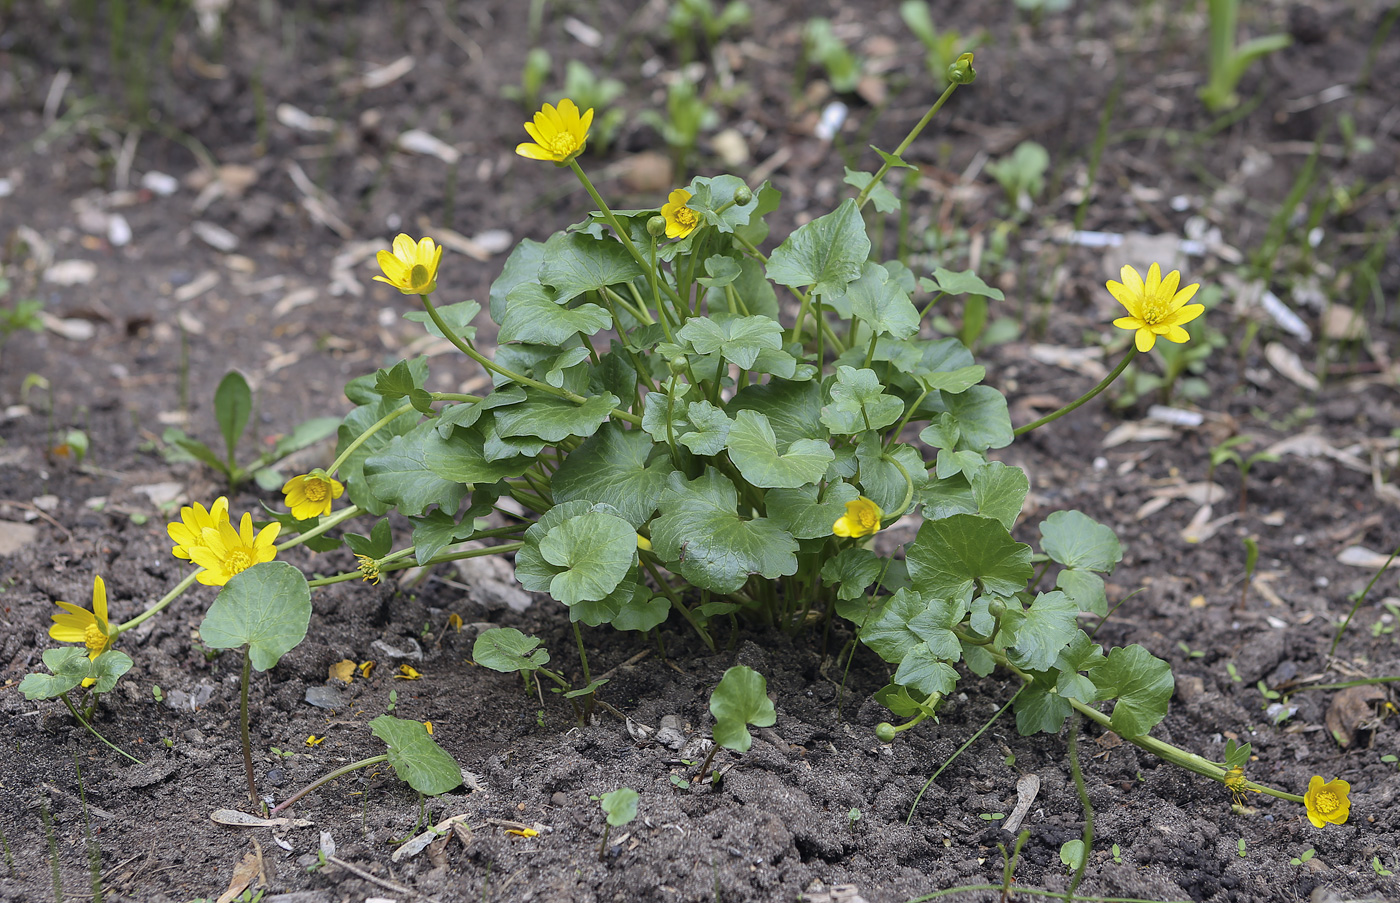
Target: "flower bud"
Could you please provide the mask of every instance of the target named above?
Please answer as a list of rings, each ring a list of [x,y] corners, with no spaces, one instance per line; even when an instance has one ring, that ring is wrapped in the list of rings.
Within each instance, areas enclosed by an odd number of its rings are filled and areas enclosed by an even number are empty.
[[[753,194],[750,188],[746,185],[742,185],[734,192],[734,203],[738,206],[744,206],[750,203],[753,198]]]
[[[665,234],[666,230],[666,220],[664,216],[659,215],[655,215],[647,221],[647,231],[653,237],[659,237]]]
[[[896,729],[890,722],[882,722],[876,725],[875,732],[876,738],[882,743],[892,743],[896,735]]]
[[[948,67],[946,75],[948,80],[953,84],[964,85],[972,83],[976,77],[976,72],[972,65],[973,59],[973,54],[969,52],[959,56],[955,62]]]
[[[685,372],[689,366],[688,358],[682,354],[677,354],[667,359],[668,366],[672,374],[679,374]]]

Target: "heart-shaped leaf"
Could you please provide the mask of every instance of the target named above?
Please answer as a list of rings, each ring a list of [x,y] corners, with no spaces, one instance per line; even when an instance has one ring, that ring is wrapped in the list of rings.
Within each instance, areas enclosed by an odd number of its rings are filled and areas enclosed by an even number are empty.
[[[438,795],[454,789],[463,783],[461,770],[455,760],[438,746],[423,723],[381,714],[369,722],[372,734],[385,742],[388,747],[388,760],[398,776],[415,790],[426,795]]]
[[[235,648],[245,646],[253,668],[261,672],[271,669],[284,654],[297,646],[306,637],[311,613],[310,589],[301,571],[287,562],[272,561],[256,564],[232,577],[219,593],[199,627],[200,639],[212,648]]]
[[[736,665],[727,670],[711,696],[709,708],[716,721],[713,736],[716,743],[725,748],[744,753],[751,747],[753,741],[747,726],[768,727],[776,723],[776,713],[772,702],[766,695],[766,680],[761,674],[746,666]]]

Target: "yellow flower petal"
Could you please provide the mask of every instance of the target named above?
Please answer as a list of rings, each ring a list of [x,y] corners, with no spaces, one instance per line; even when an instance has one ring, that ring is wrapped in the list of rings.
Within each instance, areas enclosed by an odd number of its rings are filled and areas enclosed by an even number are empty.
[[[1135,343],[1139,352],[1145,353],[1149,351],[1154,347],[1156,339],[1156,335],[1149,327],[1143,326],[1136,331],[1135,338]]]

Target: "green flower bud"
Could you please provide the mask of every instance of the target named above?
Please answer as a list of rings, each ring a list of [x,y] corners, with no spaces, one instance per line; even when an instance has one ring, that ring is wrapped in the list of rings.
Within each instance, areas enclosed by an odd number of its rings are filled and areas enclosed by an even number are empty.
[[[677,354],[667,359],[668,366],[672,374],[679,374],[685,372],[689,366],[688,358],[682,354]]]
[[[955,62],[948,67],[946,75],[948,80],[953,84],[962,85],[970,84],[976,79],[976,72],[972,65],[973,59],[973,54],[969,52],[959,56]]]
[[[889,722],[880,722],[875,729],[875,734],[878,740],[883,743],[891,743],[895,739],[896,733],[895,727]]]
[[[666,231],[666,220],[664,216],[659,215],[655,215],[647,221],[647,231],[653,237],[660,237],[664,235]]]
[[[752,191],[746,186],[741,186],[734,192],[734,203],[739,206],[744,206],[748,204],[752,201],[753,197]]]

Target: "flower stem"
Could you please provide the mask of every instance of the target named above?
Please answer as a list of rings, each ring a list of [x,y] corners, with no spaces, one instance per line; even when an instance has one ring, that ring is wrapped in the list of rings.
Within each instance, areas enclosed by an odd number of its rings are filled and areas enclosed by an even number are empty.
[[[240,691],[240,720],[242,747],[247,781],[251,801],[255,806],[258,802],[251,751],[248,698],[251,675],[251,666],[250,649],[245,648]]]
[[[1340,640],[1354,616],[1364,602],[1373,586],[1387,570],[1400,552],[1399,546],[1391,554],[1387,560],[1373,576],[1363,591],[1356,599],[1350,611],[1338,629],[1329,648],[1328,654],[1329,658],[1333,655]]]
[[[204,569],[198,568],[180,581],[176,586],[157,602],[139,615],[119,625],[114,633],[118,634],[133,628],[161,611],[193,584],[198,574]]]
[[[940,97],[935,102],[923,117],[913,128],[892,154],[897,157],[903,154],[933,118],[958,86],[957,82],[951,82]],[[862,208],[875,188],[879,185],[891,167],[890,161],[885,160],[870,182],[856,198],[857,209]]]
[[[1136,345],[1130,347],[1128,351],[1116,367],[1090,391],[1067,405],[1029,424],[1024,425],[1014,430],[1014,436],[1018,437],[1069,413],[1091,400],[1105,390],[1126,368],[1138,353]]]
[[[451,561],[461,560],[495,554],[506,554],[517,551],[524,546],[523,541],[482,548],[437,554],[426,562],[419,563],[415,560],[395,559],[382,566],[382,571],[392,571],[417,566],[428,566]],[[318,587],[352,580],[364,576],[357,570],[328,577],[308,581],[309,587]],[[408,553],[413,550],[400,550]]]
[[[102,742],[116,752],[139,765],[146,764],[127,753],[109,741],[102,735],[81,715],[68,697],[66,693],[60,693],[59,697],[64,703],[74,717],[90,732]]]
[[[274,814],[290,806],[314,790],[335,779],[356,770],[389,760],[387,754],[382,754],[346,765],[325,775],[298,791],[270,810],[270,814]]]
[[[412,403],[406,402],[399,407],[387,414],[357,437],[347,447],[333,462],[327,471],[328,475],[333,476],[341,465],[372,435],[398,417],[413,409]]]

